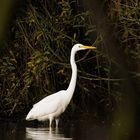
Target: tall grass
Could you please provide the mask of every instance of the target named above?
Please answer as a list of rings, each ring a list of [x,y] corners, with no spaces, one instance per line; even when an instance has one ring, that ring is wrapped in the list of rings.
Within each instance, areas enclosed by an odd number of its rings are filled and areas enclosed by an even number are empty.
[[[0,113],[4,116],[18,115],[23,112],[25,113],[32,105],[40,99],[61,89],[66,89],[69,83],[71,75],[71,70],[69,62],[70,51],[72,46],[77,42],[88,42],[89,45],[93,44],[94,40],[88,40],[88,34],[94,31],[95,33],[95,29],[89,22],[90,16],[90,12],[82,12],[74,11],[74,7],[77,3],[73,1],[66,0],[61,2],[51,1],[42,1],[30,2],[25,6],[21,8],[24,10],[20,11],[17,16],[16,21],[12,22],[11,29],[9,33],[14,35],[10,38],[9,36],[8,42],[5,43],[8,48],[5,52],[7,52],[1,56],[0,73],[0,90],[1,92],[0,97],[2,100],[0,106],[1,110]],[[79,66],[79,70],[80,74],[79,79],[85,80],[94,78],[94,76],[91,78],[89,74],[85,72],[84,68]],[[83,58],[89,54],[89,52],[86,54],[81,55]],[[82,89],[82,84],[78,82],[79,87]],[[83,33],[82,37],[86,39],[81,39],[81,30]],[[95,59],[95,57],[91,56],[91,61]]]
[[[0,105],[0,114],[4,116],[20,115],[20,113],[26,113],[32,105],[44,97],[57,91],[62,89],[66,89],[69,83],[71,75],[71,68],[69,62],[70,51],[73,44],[78,42],[89,45],[94,45],[103,49],[104,49],[104,36],[97,31],[96,23],[94,25],[94,13],[88,10],[86,11],[80,9],[79,1],[71,1],[67,0],[59,1],[52,0],[52,1],[45,0],[43,1],[31,1],[21,7],[17,13],[16,18],[11,24],[9,34],[12,36],[8,36],[8,41],[4,43],[4,52],[0,57],[0,96],[1,100]],[[112,112],[114,108],[115,100],[121,102],[122,98],[122,94],[119,89],[122,81],[122,77],[117,78],[114,76],[117,72],[118,64],[110,56],[99,51],[95,53],[89,51],[77,54],[76,57],[78,68],[78,77],[76,93],[72,102],[70,108],[74,110],[77,108],[85,114],[92,110],[94,116],[105,116],[102,114],[108,114],[108,112]],[[108,1],[106,9],[108,13],[108,17],[111,21],[111,23],[115,28],[114,34],[118,40],[127,57],[128,64],[133,77],[138,77],[139,73],[137,69],[135,69],[140,56],[139,47],[139,30],[139,5],[138,1],[130,2],[112,1]],[[131,57],[133,61],[129,61],[129,57]],[[131,64],[136,61],[135,65]],[[131,66],[135,66],[132,69]]]
[[[120,45],[120,46],[124,52],[125,57],[123,58],[127,59],[125,61],[127,65],[127,68],[126,73],[128,73],[127,82],[127,86],[121,85],[119,87],[120,92],[121,102],[120,106],[119,111],[117,110],[114,114],[114,119],[115,127],[112,128],[112,138],[119,139],[130,139],[134,137],[136,139],[140,138],[135,130],[139,129],[139,126],[137,125],[139,122],[138,118],[139,114],[139,87],[140,79],[139,74],[140,68],[139,70],[140,52],[140,43],[139,34],[140,26],[139,22],[140,12],[139,14],[140,6],[140,2],[136,0],[129,0],[131,1],[126,0],[126,1],[117,0],[115,1],[110,1],[108,4],[109,8],[108,9],[108,16],[111,20],[111,24],[114,25],[115,29],[115,36]],[[124,91],[125,88],[126,93],[122,91]],[[125,133],[129,133],[126,136]]]

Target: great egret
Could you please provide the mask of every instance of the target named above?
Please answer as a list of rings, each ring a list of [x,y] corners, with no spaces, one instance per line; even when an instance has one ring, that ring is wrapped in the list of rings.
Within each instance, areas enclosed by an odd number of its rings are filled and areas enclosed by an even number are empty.
[[[85,46],[81,44],[77,44],[75,45],[74,45],[71,51],[70,63],[71,65],[72,71],[72,75],[69,86],[68,87],[66,90],[62,90],[54,94],[48,96],[43,99],[37,103],[33,105],[33,107],[29,112],[26,118],[26,120],[33,120],[38,119],[36,120],[42,121],[49,120],[49,127],[51,128],[52,121],[55,119],[56,123],[56,126],[58,126],[59,121],[58,117],[63,113],[70,102],[74,92],[76,84],[77,76],[77,67],[75,61],[75,55],[77,51],[88,49],[96,49],[96,47],[90,46]]]

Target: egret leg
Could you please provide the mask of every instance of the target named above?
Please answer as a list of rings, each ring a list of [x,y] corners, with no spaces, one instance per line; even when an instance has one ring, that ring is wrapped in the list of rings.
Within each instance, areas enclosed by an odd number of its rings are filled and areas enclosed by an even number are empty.
[[[52,124],[52,117],[50,117],[49,120],[49,128],[51,128]]]
[[[55,119],[56,124],[56,128],[57,128],[59,123],[59,119],[57,119],[59,118]]]

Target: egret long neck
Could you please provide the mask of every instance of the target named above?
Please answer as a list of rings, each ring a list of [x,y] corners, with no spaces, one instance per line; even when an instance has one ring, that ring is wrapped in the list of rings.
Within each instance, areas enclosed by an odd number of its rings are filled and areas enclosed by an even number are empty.
[[[69,86],[67,90],[68,91],[69,91],[68,95],[69,93],[69,98],[71,99],[73,95],[75,89],[77,77],[77,67],[75,61],[75,55],[76,51],[72,49],[71,53],[70,62],[72,70],[72,74]]]

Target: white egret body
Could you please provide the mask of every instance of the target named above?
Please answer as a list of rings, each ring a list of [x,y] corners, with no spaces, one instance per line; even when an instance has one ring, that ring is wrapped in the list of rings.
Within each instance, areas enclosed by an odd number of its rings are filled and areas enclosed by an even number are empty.
[[[54,118],[56,122],[56,126],[58,126],[58,117],[63,113],[70,102],[74,92],[76,84],[77,76],[77,67],[75,61],[75,56],[76,52],[80,50],[91,49],[96,49],[95,47],[89,46],[85,46],[81,44],[78,44],[74,45],[71,51],[71,52],[70,62],[72,70],[72,75],[69,86],[68,86],[67,90],[62,90],[58,92],[48,96],[43,99],[37,103],[33,105],[33,107],[28,114],[26,118],[26,120],[33,120],[38,119],[36,120],[42,121],[49,120],[49,125],[51,128],[52,120],[54,120]]]

